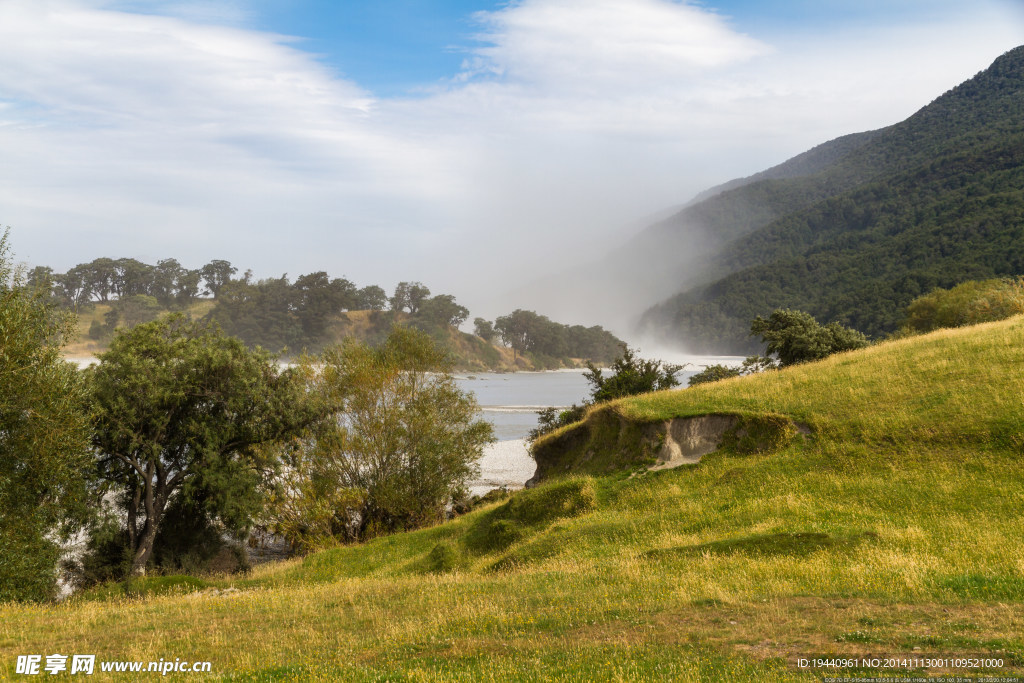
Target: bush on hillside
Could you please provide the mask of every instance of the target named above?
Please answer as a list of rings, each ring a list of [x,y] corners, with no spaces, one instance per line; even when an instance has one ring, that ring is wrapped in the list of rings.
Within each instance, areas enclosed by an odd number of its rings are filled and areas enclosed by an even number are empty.
[[[582,420],[588,406],[626,396],[673,388],[679,384],[676,374],[684,367],[659,360],[639,358],[635,350],[622,343],[620,356],[612,363],[610,376],[604,376],[602,370],[591,362],[587,363],[588,371],[583,375],[591,385],[591,397],[580,405],[574,404],[567,409],[560,411],[552,407],[546,408],[538,412],[538,426],[529,432],[528,441],[532,443],[542,436],[563,426]]]
[[[703,371],[701,371],[692,376],[687,380],[690,387],[700,384],[709,383],[742,375],[739,367],[731,367],[720,364],[706,365]]]
[[[777,357],[781,367],[822,359],[835,353],[866,347],[869,343],[864,334],[834,322],[823,326],[806,312],[788,309],[775,309],[768,318],[756,317],[751,325],[751,335],[761,336],[761,341],[767,343],[766,354]]]
[[[709,365],[702,371],[695,374],[688,379],[688,386],[692,387],[701,384],[713,382],[734,377],[738,377],[778,368],[779,364],[777,360],[767,356],[754,355],[746,358],[739,367],[731,367],[720,364]]]
[[[957,327],[1004,319],[1024,312],[1024,275],[1013,278],[1006,278],[964,282],[948,290],[937,288],[927,294],[914,299],[907,308],[906,318],[902,330],[912,333],[922,333],[941,328]]]

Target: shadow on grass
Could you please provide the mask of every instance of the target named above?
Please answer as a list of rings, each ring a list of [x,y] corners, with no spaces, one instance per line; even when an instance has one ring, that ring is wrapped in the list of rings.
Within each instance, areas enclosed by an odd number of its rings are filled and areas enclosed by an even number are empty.
[[[644,557],[660,559],[701,556],[705,554],[724,555],[739,554],[753,556],[805,556],[820,550],[831,550],[844,551],[853,549],[865,542],[877,540],[877,534],[869,531],[837,536],[821,532],[801,532],[791,533],[785,532],[755,535],[706,543],[652,550],[644,553]]]

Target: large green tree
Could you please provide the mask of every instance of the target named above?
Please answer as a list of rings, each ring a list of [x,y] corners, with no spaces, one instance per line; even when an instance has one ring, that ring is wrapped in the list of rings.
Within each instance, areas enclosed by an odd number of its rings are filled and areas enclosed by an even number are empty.
[[[392,310],[397,311],[405,311],[413,315],[419,311],[422,304],[430,295],[430,290],[420,282],[406,282],[402,281],[396,286],[394,294],[389,301]]]
[[[415,329],[396,327],[380,347],[374,348],[350,338],[342,346],[329,349],[319,358],[320,371],[310,375],[314,381],[309,393],[322,397],[335,413],[332,419],[322,422],[305,460],[312,476],[331,479],[330,491],[348,491],[344,509],[335,510],[337,525],[349,538],[366,538],[389,531],[414,528],[443,519],[447,505],[462,495],[467,481],[475,475],[483,447],[493,439],[491,425],[480,418],[475,398],[459,389],[450,373],[451,359],[428,335]]]
[[[44,599],[54,594],[60,549],[56,541],[82,524],[88,516],[86,474],[90,471],[89,428],[84,385],[77,369],[60,358],[60,344],[71,331],[71,320],[57,315],[48,305],[48,292],[24,287],[19,274],[12,271],[7,255],[7,236],[0,237],[0,602],[15,599]]]
[[[417,322],[427,328],[436,328],[457,327],[465,321],[469,313],[468,309],[458,304],[453,295],[442,294],[424,300],[421,304],[418,312],[415,317]]]
[[[282,370],[273,356],[259,349],[250,352],[239,340],[224,335],[216,326],[188,322],[178,315],[138,326],[118,335],[89,374],[97,422],[93,442],[99,456],[102,476],[120,494],[132,556],[132,574],[144,573],[168,505],[174,496],[182,496],[229,530],[244,530],[261,508],[260,483],[273,474],[276,464],[260,446],[292,436],[315,418],[298,377],[290,370]]]
[[[237,269],[227,260],[216,259],[199,269],[200,275],[205,282],[208,291],[212,294],[214,298],[218,298],[220,291],[230,280],[232,275],[236,273]]]

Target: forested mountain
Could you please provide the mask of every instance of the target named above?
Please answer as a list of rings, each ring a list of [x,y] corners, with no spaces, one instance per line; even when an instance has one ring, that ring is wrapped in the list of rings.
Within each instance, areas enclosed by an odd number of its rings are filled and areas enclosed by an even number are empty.
[[[800,308],[822,320],[842,322],[875,337],[895,330],[909,301],[936,287],[949,287],[961,281],[1024,273],[1024,50],[1022,46],[1000,57],[989,69],[950,91],[903,122],[881,130],[838,138],[761,174],[714,188],[672,217],[646,230],[625,251],[640,249],[659,254],[692,253],[694,244],[702,259],[677,257],[678,270],[668,276],[680,292],[644,313],[641,328],[699,352],[746,352],[752,348],[748,334],[750,319],[779,307]]]

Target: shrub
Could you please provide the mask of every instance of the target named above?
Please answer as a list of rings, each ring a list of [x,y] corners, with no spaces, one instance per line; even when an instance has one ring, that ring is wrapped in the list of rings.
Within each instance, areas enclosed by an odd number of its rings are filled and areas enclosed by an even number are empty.
[[[592,363],[587,363],[588,371],[584,376],[592,386],[592,401],[598,402],[675,387],[679,384],[675,376],[683,367],[654,359],[645,360],[638,357],[636,350],[623,345],[622,352],[611,365],[612,374],[608,377],[604,377],[601,370]]]
[[[346,541],[365,540],[381,534],[420,527],[443,520],[450,505],[465,497],[466,483],[476,475],[484,446],[494,439],[492,426],[481,419],[474,396],[460,390],[451,375],[451,357],[424,332],[396,326],[379,349],[350,338],[340,347],[327,349],[319,359],[310,359],[300,367],[311,395],[317,398],[328,417],[301,439],[287,461],[288,469],[271,516],[278,529],[297,529],[302,540],[304,525],[321,537],[328,533]]]
[[[467,564],[467,558],[465,554],[459,550],[455,544],[449,541],[442,541],[433,548],[427,558],[427,565],[428,571],[435,573],[445,573],[455,571],[464,568]]]
[[[542,436],[561,427],[582,420],[588,407],[597,403],[631,395],[672,388],[680,384],[675,375],[684,367],[659,360],[639,358],[636,350],[623,345],[620,355],[611,366],[611,375],[606,377],[591,361],[587,363],[588,370],[583,377],[591,384],[591,398],[580,405],[575,404],[566,410],[558,411],[554,408],[547,408],[538,412],[538,426],[528,434],[528,441],[532,443]]]
[[[726,366],[719,364],[705,366],[704,370],[695,374],[688,379],[688,386],[694,386],[700,384],[713,382],[729,378],[741,376],[740,368]]]
[[[868,340],[862,333],[833,322],[823,326],[806,312],[788,309],[775,309],[768,318],[757,317],[751,324],[751,335],[761,336],[763,342],[767,343],[766,354],[777,356],[780,366],[785,366],[822,359],[835,353],[861,348],[868,346]]]
[[[480,552],[502,550],[525,537],[529,533],[562,518],[576,517],[597,508],[596,490],[590,478],[571,478],[537,488],[521,491],[499,507],[484,516],[466,537],[467,547]]]
[[[903,328],[907,332],[922,333],[941,328],[957,327],[1004,319],[1024,312],[1024,276],[1015,278],[993,279],[982,281],[970,281],[962,283],[948,290],[938,288],[927,294],[914,299],[908,306]]]

